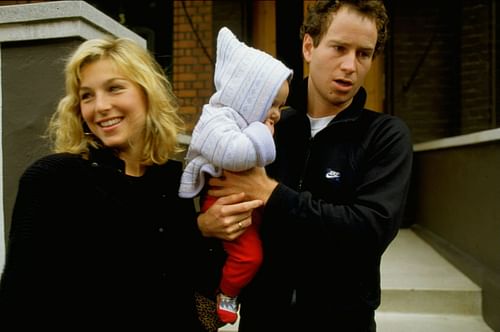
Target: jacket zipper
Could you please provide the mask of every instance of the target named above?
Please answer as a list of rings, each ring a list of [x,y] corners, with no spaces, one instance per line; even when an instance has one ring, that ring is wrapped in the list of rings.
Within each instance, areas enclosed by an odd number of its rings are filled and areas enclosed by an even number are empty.
[[[314,139],[314,137],[310,137],[308,142],[307,151],[305,158],[304,164],[303,165],[303,169],[299,180],[298,189],[299,192],[303,190],[302,189],[303,183],[307,168],[311,152],[311,146]]]

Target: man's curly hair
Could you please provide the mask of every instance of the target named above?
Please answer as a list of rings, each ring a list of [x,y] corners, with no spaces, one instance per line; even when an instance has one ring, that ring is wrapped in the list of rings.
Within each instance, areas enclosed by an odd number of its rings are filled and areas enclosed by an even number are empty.
[[[317,47],[327,30],[334,16],[332,13],[336,13],[342,7],[347,6],[357,11],[363,15],[375,21],[377,29],[377,41],[374,52],[374,57],[382,52],[386,41],[388,37],[388,26],[389,20],[385,6],[381,0],[319,0],[308,7],[308,13],[304,21],[300,31],[300,37],[302,40],[305,34],[309,34],[312,38],[315,47]]]

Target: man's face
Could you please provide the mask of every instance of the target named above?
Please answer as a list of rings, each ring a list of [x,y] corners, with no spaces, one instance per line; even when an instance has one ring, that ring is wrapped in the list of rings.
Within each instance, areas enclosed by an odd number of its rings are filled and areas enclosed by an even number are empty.
[[[317,47],[314,47],[312,37],[306,34],[303,43],[303,52],[305,60],[309,63],[309,92],[316,99],[320,99],[323,104],[333,106],[339,111],[345,109],[351,102],[353,97],[362,85],[371,66],[377,38],[377,29],[374,21],[363,16],[358,12],[343,6],[333,17],[332,22]]]

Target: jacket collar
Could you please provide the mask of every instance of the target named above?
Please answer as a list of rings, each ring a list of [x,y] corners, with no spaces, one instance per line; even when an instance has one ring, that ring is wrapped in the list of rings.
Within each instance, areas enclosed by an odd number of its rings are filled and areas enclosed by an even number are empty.
[[[345,121],[354,120],[358,118],[364,108],[367,96],[366,91],[362,86],[359,90],[355,95],[351,104],[337,115],[334,120],[336,122],[341,121]],[[300,112],[307,113],[307,95],[308,77],[305,77],[297,86],[297,92],[295,95],[291,94],[289,100],[289,105]]]
[[[117,157],[112,149],[106,148],[100,148],[98,149],[91,147],[89,149],[89,162],[96,163],[101,166],[106,168],[110,168],[119,170],[123,172],[125,171],[125,165],[124,161]]]

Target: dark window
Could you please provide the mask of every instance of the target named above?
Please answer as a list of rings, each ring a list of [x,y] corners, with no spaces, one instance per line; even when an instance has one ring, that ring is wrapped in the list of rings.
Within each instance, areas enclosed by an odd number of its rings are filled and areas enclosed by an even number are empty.
[[[172,52],[173,20],[173,1],[157,0],[143,0],[139,1],[133,0],[90,0],[85,2],[87,2],[139,35],[146,39],[148,48],[154,55],[156,59],[171,79],[172,73]]]

